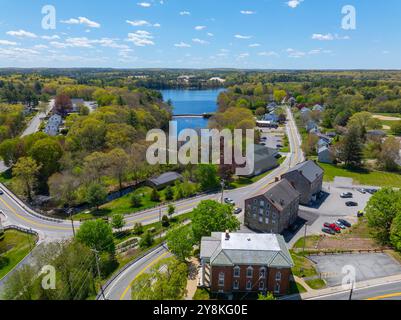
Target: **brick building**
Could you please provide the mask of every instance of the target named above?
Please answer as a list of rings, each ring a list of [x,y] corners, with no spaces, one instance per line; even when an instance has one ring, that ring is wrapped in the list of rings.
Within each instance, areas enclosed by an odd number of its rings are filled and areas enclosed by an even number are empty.
[[[202,265],[200,285],[203,287],[208,287],[214,293],[223,293],[228,295],[235,293],[255,293],[259,292],[263,293],[270,292],[276,295],[283,295],[287,294],[289,287],[289,282],[293,265],[293,261],[287,247],[283,237],[279,235],[267,234],[248,234],[234,233],[232,234],[228,233],[214,233],[209,237],[203,237],[201,244],[201,257]]]
[[[293,188],[287,180],[282,180],[272,185],[265,191],[245,201],[245,225],[251,229],[260,232],[280,234],[294,223],[298,216],[300,197],[300,193]]]

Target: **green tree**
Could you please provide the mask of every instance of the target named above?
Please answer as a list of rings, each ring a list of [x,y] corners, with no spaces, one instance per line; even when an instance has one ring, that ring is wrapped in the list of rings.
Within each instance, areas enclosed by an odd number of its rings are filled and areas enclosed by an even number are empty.
[[[394,247],[396,250],[401,251],[401,212],[398,212],[393,220],[391,227],[390,233],[390,237],[391,243]]]
[[[41,166],[37,164],[35,160],[29,157],[23,157],[18,160],[12,171],[13,175],[16,180],[22,187],[24,193],[27,197],[28,201],[32,201],[32,194],[33,190],[36,185],[38,176]]]
[[[165,193],[165,198],[168,202],[169,201],[174,199],[174,192],[171,186],[168,186],[165,190],[164,195]]]
[[[176,228],[169,231],[167,235],[167,244],[170,251],[176,256],[179,261],[185,262],[187,258],[191,256],[193,249],[194,243],[191,230],[187,225],[182,227]]]
[[[145,249],[151,247],[153,245],[154,241],[154,239],[152,235],[149,231],[147,231],[140,240],[139,245],[141,249]]]
[[[176,207],[173,205],[171,203],[168,207],[168,216],[172,217],[174,214],[176,210]]]
[[[216,166],[211,164],[202,164],[197,167],[195,175],[197,180],[200,185],[200,190],[205,191],[212,190],[218,188],[220,183],[219,181],[218,170]]]
[[[153,188],[153,189],[150,196],[151,201],[156,202],[160,202],[160,195],[158,191],[156,190],[158,189]]]
[[[141,195],[134,193],[131,196],[131,206],[135,208],[140,208],[142,205],[142,199]]]
[[[170,225],[170,221],[168,217],[169,216],[163,215],[162,220],[161,222],[163,227],[166,228],[168,228]]]
[[[212,200],[207,200],[202,202],[193,210],[192,228],[194,239],[197,243],[200,243],[202,237],[206,236],[210,236],[212,232],[224,232],[229,229],[232,233],[240,229],[240,223],[238,220],[233,214],[232,207],[228,205],[224,205]]]
[[[86,192],[86,200],[91,206],[95,207],[98,211],[100,206],[101,205],[106,201],[108,194],[106,189],[103,185],[95,183],[92,183],[88,188]]]
[[[126,224],[126,222],[123,215],[121,214],[114,214],[112,218],[112,226],[114,229],[119,230],[123,229]]]
[[[401,191],[396,191],[391,188],[383,188],[373,195],[369,201],[366,208],[366,216],[368,220],[369,227],[371,227],[373,234],[377,240],[384,244],[390,244],[390,239],[391,229],[393,221],[398,214],[401,214]]]
[[[144,230],[143,225],[140,223],[135,223],[133,230],[133,232],[135,235],[139,235],[143,234]]]
[[[274,90],[274,99],[277,103],[281,103],[283,100],[287,95],[286,91],[284,90]]]
[[[348,130],[348,131],[344,138],[340,143],[340,145],[338,149],[337,156],[342,162],[344,162],[346,167],[360,167],[362,160],[362,154],[363,146],[361,141],[358,127],[352,125]]]
[[[6,300],[33,300],[37,299],[37,289],[34,285],[29,285],[37,274],[37,270],[29,265],[23,265],[21,268],[12,273],[8,281],[5,283],[3,291],[2,298]]]
[[[102,219],[98,219],[84,222],[80,227],[78,231],[76,236],[77,240],[92,249],[94,249],[100,252],[107,252],[113,255],[115,251],[115,247],[113,235],[113,231],[110,225]]]
[[[169,258],[159,263],[153,267],[149,273],[145,273],[140,276],[133,282],[131,290],[132,294],[132,300],[182,300],[186,292],[186,288],[188,273],[187,265],[173,258]],[[161,268],[163,268],[163,272],[159,272]]]
[[[114,149],[108,153],[109,161],[109,171],[113,177],[114,177],[118,180],[120,195],[123,188],[123,183],[125,179],[128,172],[129,166],[129,158],[126,152],[122,149]]]
[[[397,121],[392,124],[391,128],[394,134],[398,136],[401,136],[401,121]]]

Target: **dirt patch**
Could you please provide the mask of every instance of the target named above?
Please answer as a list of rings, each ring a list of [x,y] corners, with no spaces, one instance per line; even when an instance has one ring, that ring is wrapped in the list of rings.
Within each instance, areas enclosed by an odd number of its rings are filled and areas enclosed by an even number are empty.
[[[373,239],[364,238],[344,237],[339,238],[333,237],[323,236],[317,244],[317,249],[320,250],[380,250],[384,248],[376,243]]]

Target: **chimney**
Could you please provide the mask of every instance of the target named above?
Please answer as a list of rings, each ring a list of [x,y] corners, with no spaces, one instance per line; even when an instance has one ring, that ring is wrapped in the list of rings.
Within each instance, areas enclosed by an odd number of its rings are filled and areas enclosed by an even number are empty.
[[[279,177],[276,177],[275,180],[275,182],[279,182],[280,178],[279,180]]]
[[[225,235],[225,239],[226,241],[230,240],[230,231],[228,230],[226,230]]]

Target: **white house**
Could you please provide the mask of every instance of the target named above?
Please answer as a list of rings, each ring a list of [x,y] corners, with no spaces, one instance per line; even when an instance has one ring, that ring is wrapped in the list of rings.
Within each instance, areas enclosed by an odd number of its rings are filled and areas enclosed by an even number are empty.
[[[44,131],[47,134],[51,136],[56,136],[62,123],[62,118],[60,115],[56,114],[53,114],[49,119]]]

